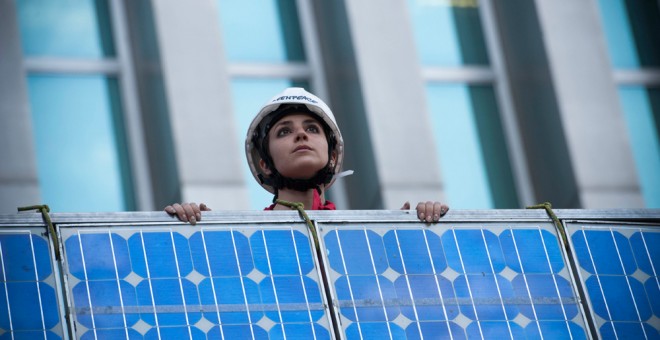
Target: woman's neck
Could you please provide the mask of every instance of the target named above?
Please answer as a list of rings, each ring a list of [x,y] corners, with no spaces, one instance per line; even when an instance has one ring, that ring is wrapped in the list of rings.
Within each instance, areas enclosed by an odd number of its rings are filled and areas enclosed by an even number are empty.
[[[303,192],[289,189],[280,189],[278,193],[278,199],[291,202],[300,202],[304,204],[304,209],[312,209],[313,206],[314,192],[317,189],[311,189]],[[282,205],[278,203],[274,208],[274,210],[290,210],[290,208]],[[325,202],[323,191],[320,195],[321,203],[324,204]]]

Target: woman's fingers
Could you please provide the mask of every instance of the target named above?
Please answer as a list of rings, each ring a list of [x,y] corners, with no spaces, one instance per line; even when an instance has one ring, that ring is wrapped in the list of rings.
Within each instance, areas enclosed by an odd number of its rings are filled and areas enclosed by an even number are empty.
[[[416,208],[419,220],[429,223],[438,222],[442,216],[444,216],[449,209],[447,206],[439,202],[426,201],[428,202],[419,202]]]
[[[426,206],[424,202],[419,202],[416,208],[417,213],[418,217],[421,221],[425,221],[426,219]]]
[[[195,225],[197,221],[201,220],[201,213],[199,208],[197,204],[195,203],[190,203],[189,206],[192,213],[192,216],[188,216],[191,224]]]
[[[439,202],[435,202],[433,206],[434,222],[435,222],[439,221],[440,217],[444,216],[448,210],[448,206],[445,205]]]
[[[188,222],[194,225],[201,220],[201,211],[208,211],[212,210],[209,207],[202,203],[199,206],[195,203],[185,203],[181,204],[177,203],[164,207],[164,211],[171,215],[175,215],[180,221],[184,222]]]

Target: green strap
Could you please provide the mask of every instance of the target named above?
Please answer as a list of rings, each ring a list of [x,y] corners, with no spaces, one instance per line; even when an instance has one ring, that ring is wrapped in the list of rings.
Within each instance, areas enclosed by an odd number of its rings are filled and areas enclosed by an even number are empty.
[[[570,263],[570,267],[574,277],[577,278],[579,277],[578,269],[579,265],[576,261],[571,249],[564,226],[556,215],[552,209],[551,203],[547,202],[527,207],[527,209],[544,209],[548,215],[553,221],[564,243],[564,248],[567,255],[567,263]],[[586,287],[578,280],[574,281],[580,298],[580,304],[582,304],[587,317],[587,324],[592,335],[598,334],[596,325],[594,324],[593,319],[586,303],[588,300],[586,292]],[[597,339],[597,336],[593,337]]]
[[[276,199],[276,203],[290,208],[298,211],[298,212],[301,217],[306,223],[314,239],[317,250],[320,250],[319,245],[319,240],[317,234],[316,228],[304,209],[304,204],[300,202],[293,202],[285,201],[280,199]]]
[[[48,231],[52,240],[55,252],[56,260],[60,261],[60,253],[59,242],[53,225],[49,215],[50,210],[48,205],[33,205],[35,206],[19,207],[17,208],[19,212],[24,211],[36,210],[40,212],[45,223],[46,223]]]
[[[528,209],[544,209],[548,215],[554,223],[564,242],[564,244],[568,245],[568,241],[564,226],[558,218],[552,209],[552,206],[550,202],[544,202],[544,203],[526,207]]]
[[[333,311],[336,311],[335,302],[329,287],[331,288],[330,281],[324,268],[323,255],[321,251],[316,229],[313,223],[304,209],[304,204],[300,202],[292,202],[276,199],[275,203],[297,210],[301,217],[306,223],[314,240],[316,251],[316,256],[319,266],[319,275],[325,288],[324,291],[328,305],[327,307],[331,318],[331,325],[333,326],[335,334],[341,334],[339,327],[340,323]]]

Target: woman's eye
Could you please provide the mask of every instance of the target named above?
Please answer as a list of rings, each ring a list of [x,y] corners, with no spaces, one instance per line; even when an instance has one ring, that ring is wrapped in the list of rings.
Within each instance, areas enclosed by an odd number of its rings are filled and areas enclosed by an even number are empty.
[[[314,133],[318,133],[319,132],[319,128],[316,126],[309,126],[307,129],[307,131]]]
[[[284,136],[290,133],[290,130],[287,128],[283,128],[279,130],[278,130],[276,135],[279,137],[280,136]]]

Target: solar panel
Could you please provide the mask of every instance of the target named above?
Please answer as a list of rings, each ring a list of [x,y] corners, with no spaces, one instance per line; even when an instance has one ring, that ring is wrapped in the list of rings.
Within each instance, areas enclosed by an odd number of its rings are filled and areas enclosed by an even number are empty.
[[[564,338],[583,339],[588,336],[574,285],[554,228],[551,223],[531,224],[527,223],[485,224],[455,223],[441,223],[428,228],[418,223],[362,223],[358,224],[328,223],[320,225],[329,276],[329,285],[337,299],[336,305],[343,334],[346,338],[499,338]]]
[[[69,307],[72,312],[76,335],[81,338],[191,338],[266,339],[273,338],[328,339],[332,337],[331,321],[324,299],[323,288],[305,224],[212,225],[206,224],[200,227],[182,226],[111,226],[97,227],[69,226],[60,228],[64,247],[65,263],[64,275],[68,283]]]
[[[0,273],[3,281],[0,287],[0,335],[4,338],[56,339],[63,337],[63,332],[59,299],[59,291],[56,271],[51,260],[51,252],[49,241],[45,236],[47,230],[42,227],[17,227],[0,229]]]
[[[68,214],[54,215],[63,259],[58,263],[39,214],[0,216],[0,338],[203,338],[252,339],[465,338],[660,338],[660,280],[658,276],[660,256],[660,227],[647,221],[658,221],[658,211],[569,211],[558,212],[566,227],[569,244],[565,245],[544,212],[499,211],[482,214],[460,211],[431,226],[420,223],[410,214],[394,211],[313,212],[309,214],[318,228],[320,254],[305,224],[295,212],[220,213],[205,215],[205,222],[195,226],[174,222],[162,213]],[[645,223],[606,221],[641,221]]]
[[[635,338],[656,339],[660,338],[660,281],[658,275],[660,271],[660,230],[657,225],[636,225],[570,222],[565,224],[574,250],[574,256],[579,266],[579,278],[586,289],[591,312],[591,317],[601,338]]]

